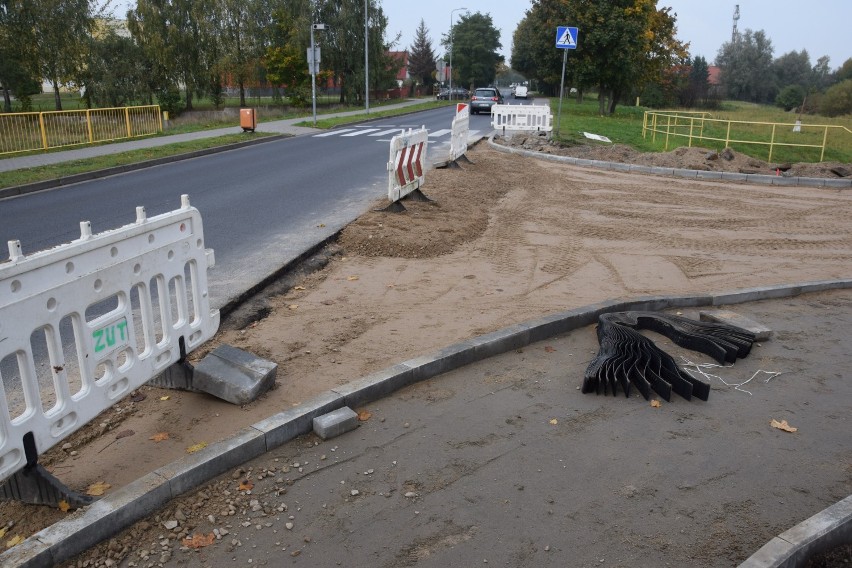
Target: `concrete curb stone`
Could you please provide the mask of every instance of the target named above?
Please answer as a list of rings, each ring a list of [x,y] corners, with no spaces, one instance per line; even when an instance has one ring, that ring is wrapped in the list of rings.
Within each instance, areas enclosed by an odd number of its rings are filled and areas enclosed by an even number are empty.
[[[513,153],[550,161],[555,161],[572,165],[584,166],[613,171],[621,171],[690,179],[704,179],[737,181],[767,185],[811,187],[831,187],[841,189],[852,189],[852,179],[840,179],[774,176],[759,174],[742,174],[730,172],[710,172],[698,170],[652,166],[632,166],[619,162],[609,162],[597,160],[589,160],[566,156],[560,156],[527,150],[507,147],[494,142],[495,132],[488,137],[488,142],[492,148],[505,153]]]
[[[653,310],[710,305],[733,304],[795,296],[803,293],[852,288],[852,278],[762,287],[707,295],[661,296],[640,297],[632,300],[611,300],[538,318],[449,346],[434,353],[415,358],[361,378],[319,396],[307,403],[260,421],[229,438],[163,467],[32,536],[20,545],[0,555],[0,564],[13,566],[32,567],[50,566],[68,559],[136,522],[179,495],[197,487],[225,471],[312,430],[314,418],[346,406],[352,408],[390,394],[403,387],[483,359],[592,324],[603,313],[628,310]],[[815,541],[831,542],[839,530],[852,531],[852,495],[824,513],[833,520],[841,510],[841,520],[828,522],[821,518],[809,524],[803,523],[769,542],[759,553],[769,563],[743,564],[748,568],[760,566],[795,566],[781,563],[806,547],[815,551]]]

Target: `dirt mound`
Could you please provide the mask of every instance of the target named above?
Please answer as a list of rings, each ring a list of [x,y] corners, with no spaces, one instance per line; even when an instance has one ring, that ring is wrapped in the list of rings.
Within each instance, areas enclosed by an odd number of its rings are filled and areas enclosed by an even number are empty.
[[[791,177],[838,178],[831,170],[839,167],[850,168],[850,164],[835,162],[785,164],[774,162],[768,162],[728,149],[721,152],[700,147],[681,147],[668,152],[641,152],[629,146],[621,144],[603,144],[595,143],[564,145],[549,139],[542,133],[529,135],[518,134],[504,137],[496,137],[495,142],[513,147],[556,155],[603,161],[670,168],[768,175],[782,175]]]

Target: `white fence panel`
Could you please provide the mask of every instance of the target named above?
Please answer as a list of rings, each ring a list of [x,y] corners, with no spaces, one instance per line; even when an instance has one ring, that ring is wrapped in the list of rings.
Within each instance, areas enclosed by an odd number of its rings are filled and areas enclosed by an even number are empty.
[[[38,453],[44,452],[181,358],[181,343],[186,354],[213,336],[219,325],[219,311],[210,309],[206,271],[215,263],[212,250],[205,250],[201,215],[183,195],[181,208],[149,219],[139,206],[135,223],[94,235],[88,222],[81,223],[81,238],[64,245],[24,256],[19,241],[9,241],[10,261],[0,264],[0,457],[0,482],[26,465],[23,437],[32,432]]]
[[[506,131],[540,131],[551,132],[553,128],[553,120],[551,111],[549,106],[543,105],[499,105],[492,106],[492,127],[497,130]]]
[[[388,173],[388,197],[391,202],[395,202],[422,186],[425,182],[425,164],[428,142],[428,131],[422,126],[421,129],[415,130],[402,131],[391,139],[389,161],[387,165]]]
[[[450,162],[457,160],[467,152],[468,146],[470,115],[470,110],[468,105],[459,103],[457,112],[452,122],[451,131]]]

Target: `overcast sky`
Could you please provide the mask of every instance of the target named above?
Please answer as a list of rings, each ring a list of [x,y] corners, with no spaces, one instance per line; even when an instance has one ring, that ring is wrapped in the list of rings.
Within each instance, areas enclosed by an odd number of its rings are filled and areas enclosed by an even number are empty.
[[[772,42],[775,58],[793,50],[807,49],[813,65],[822,54],[830,56],[830,68],[835,69],[852,56],[852,0],[739,0],[740,16],[737,29],[764,30]],[[429,0],[425,2],[412,2],[408,0],[382,0],[381,4],[389,20],[388,33],[389,39],[401,32],[400,42],[395,48],[401,50],[411,48],[420,19],[424,19],[436,55],[442,55],[441,37],[450,29],[451,11],[457,8],[466,8],[472,13],[478,12],[490,14],[496,28],[501,31],[502,52],[508,63],[511,56],[512,37],[517,25],[531,5],[530,0]],[[731,38],[735,2],[727,0],[659,0],[658,7],[672,7],[677,16],[678,38],[690,44],[690,54],[703,56],[712,64],[720,46]],[[452,13],[453,22],[457,22],[462,10]],[[555,29],[541,32],[555,37]],[[578,42],[582,43],[582,28]]]

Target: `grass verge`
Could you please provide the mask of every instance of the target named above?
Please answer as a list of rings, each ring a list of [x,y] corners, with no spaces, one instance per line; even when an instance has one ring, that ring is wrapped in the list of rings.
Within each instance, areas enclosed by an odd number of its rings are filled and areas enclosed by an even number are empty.
[[[4,172],[0,172],[0,188],[12,187],[82,173],[142,162],[153,159],[164,157],[242,142],[251,139],[257,139],[275,135],[271,133],[253,132],[255,133],[239,133],[216,137],[177,143],[161,146],[130,151],[104,156]]]

